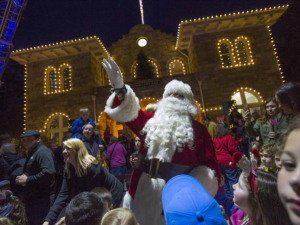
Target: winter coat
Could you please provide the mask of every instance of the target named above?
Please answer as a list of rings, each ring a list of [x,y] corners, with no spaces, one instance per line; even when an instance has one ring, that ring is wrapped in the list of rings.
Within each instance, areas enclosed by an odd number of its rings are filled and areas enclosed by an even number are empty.
[[[95,125],[94,121],[90,118],[87,119],[87,121],[84,121],[81,116],[80,118],[76,119],[72,124],[72,128],[71,126],[70,131],[74,134],[79,133],[77,134],[82,134],[82,128],[84,125],[89,123],[95,128],[96,125]]]
[[[100,139],[99,133],[95,131],[90,140],[88,140],[81,134],[79,134],[75,137],[83,141],[84,144],[89,154],[97,158],[97,154],[99,147],[102,143]]]

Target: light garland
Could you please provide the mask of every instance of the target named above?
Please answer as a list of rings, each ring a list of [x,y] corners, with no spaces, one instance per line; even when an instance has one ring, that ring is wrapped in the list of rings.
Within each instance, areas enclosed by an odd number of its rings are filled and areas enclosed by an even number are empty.
[[[172,60],[169,64],[169,72],[170,76],[174,75],[172,73],[172,67],[174,68],[176,63],[179,63],[181,65],[182,69],[184,75],[186,75],[186,71],[184,62],[183,61],[178,59],[176,59]]]
[[[26,122],[27,106],[27,66],[25,63],[24,72],[24,122],[23,127],[24,125],[24,131],[26,131]]]
[[[47,67],[44,72],[44,95],[56,93],[58,92],[57,78],[57,74],[56,69],[54,66],[47,66]],[[51,91],[51,82],[49,78],[49,73],[53,72],[51,71],[54,71],[55,77],[54,82],[55,80],[55,91]]]
[[[88,40],[96,39],[97,40],[99,44],[102,48],[108,55],[108,56],[110,55],[109,53],[99,38],[100,37],[95,36],[92,36],[88,37],[82,38],[71,40],[49,44],[34,47],[24,48],[26,49],[21,49],[13,51],[11,52],[14,53],[19,53],[27,51],[37,50],[47,48],[47,47],[58,46],[66,44],[80,42]]]
[[[39,130],[39,132],[43,133],[46,132],[47,127],[49,120],[50,120],[54,117],[57,116],[62,115],[68,118],[69,121],[70,119],[70,117],[66,114],[61,112],[57,112],[52,114],[47,118],[47,119],[45,123],[43,128],[44,128],[43,130]]]
[[[182,21],[181,21],[178,28],[176,45],[175,49],[177,50],[179,45],[179,39],[180,35],[181,27],[182,26],[189,23],[203,21],[211,20],[221,18],[225,18],[233,16],[246,15],[253,14],[259,12],[265,12],[270,11],[276,9],[286,8],[290,5],[283,5],[281,6],[277,6],[266,8],[263,9],[263,8],[253,10],[249,10],[240,12],[235,12],[227,14],[219,15],[204,17],[196,19],[191,20],[193,19]]]
[[[156,78],[157,78],[159,77],[159,73],[158,64],[154,59],[148,57],[148,60],[147,61],[149,62],[154,66],[155,70]],[[135,61],[132,67],[133,69],[132,68],[133,72],[133,77],[136,78],[136,68],[138,64],[137,61]]]
[[[232,42],[229,39],[225,38],[224,38],[219,40],[217,45],[220,59],[221,59],[222,68],[232,68],[237,65],[236,62],[236,58],[233,49],[234,49],[233,46]],[[231,65],[225,65],[223,58],[224,55],[228,55]],[[226,45],[228,49],[228,53],[222,53],[221,49],[221,45],[225,45],[224,44]]]
[[[245,66],[254,65],[254,63],[252,53],[250,42],[248,38],[244,36],[240,36],[235,39],[235,49],[237,56],[238,66]],[[241,62],[240,53],[238,49],[238,43],[241,42],[242,42],[245,48],[246,59],[247,63],[242,64]]]
[[[59,92],[67,92],[71,90],[72,90],[72,68],[68,63],[65,63],[61,64],[58,70],[59,80]],[[64,78],[64,74],[63,74],[65,69],[69,68],[67,69],[69,69],[69,76],[68,78]],[[69,87],[67,90],[66,87],[65,83],[67,79],[69,83]]]
[[[259,92],[254,89],[247,87],[241,87],[234,92],[233,93],[231,97],[232,99],[233,97],[233,96],[239,92],[241,91],[239,90],[247,91],[254,92],[254,96],[256,94],[259,98],[257,99],[261,102],[259,103],[263,103],[264,101],[262,97],[260,92]]]
[[[278,70],[279,70],[281,79],[283,84],[286,82],[285,79],[281,66],[278,54],[277,53],[277,52],[274,40],[272,34],[270,27],[271,26],[267,26],[267,29],[271,39],[271,43],[273,47],[274,54],[276,58],[277,62]]]

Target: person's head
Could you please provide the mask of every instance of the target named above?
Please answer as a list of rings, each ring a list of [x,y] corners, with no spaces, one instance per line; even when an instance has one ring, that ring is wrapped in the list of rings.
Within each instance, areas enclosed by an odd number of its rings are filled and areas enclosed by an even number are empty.
[[[88,124],[86,124],[82,127],[82,131],[83,135],[87,140],[91,139],[91,138],[94,133],[94,129],[93,124],[92,126],[89,122]]]
[[[254,111],[252,114],[253,121],[254,119],[256,121],[259,117],[260,119],[260,116],[258,112]]]
[[[38,146],[41,141],[40,134],[38,131],[32,130],[27,130],[20,136],[23,146],[26,150],[30,151],[34,150]]]
[[[96,187],[90,192],[97,194],[98,197],[102,200],[103,204],[103,210],[104,214],[109,211],[113,209],[112,198],[111,192],[105,188],[103,187]]]
[[[260,142],[256,141],[252,141],[250,144],[250,150],[257,149],[259,151],[261,149],[262,145]]]
[[[283,151],[281,158],[282,168],[278,173],[278,191],[282,202],[285,206],[289,214],[291,222],[295,225],[300,223],[300,150],[300,116],[296,116],[293,120],[289,126],[281,136],[279,144],[279,149]]]
[[[274,148],[275,150],[275,155],[274,160],[275,158],[275,164],[278,172],[282,167],[281,158],[282,153],[283,153],[282,149],[279,148],[278,144],[275,144]]]
[[[244,126],[245,122],[245,121],[243,118],[239,118],[238,120],[238,124],[240,127]]]
[[[266,172],[260,169],[250,172],[251,176],[250,174],[245,172],[242,173],[237,184],[233,185],[234,192],[234,196],[233,200],[235,205],[249,215],[250,220],[250,224],[262,224],[263,220],[265,225],[274,225],[288,224],[287,214],[282,204],[281,204],[279,196],[276,190],[277,178],[275,174],[271,172]]]
[[[109,132],[110,131],[110,127],[107,127],[106,130],[107,131]]]
[[[110,211],[103,216],[102,220],[101,225],[138,225],[137,221],[134,216],[132,212],[129,209],[125,208],[119,208]]]
[[[101,224],[101,220],[103,216],[103,205],[102,201],[97,195],[97,194],[89,192],[82,192],[73,198],[69,204],[66,208],[65,217],[65,224],[68,225],[99,225]]]
[[[15,148],[15,144],[13,143],[6,143],[1,146],[2,152],[4,154],[15,154],[17,153]]]
[[[275,144],[267,143],[265,145],[264,143],[260,150],[259,148],[259,150],[261,163],[261,166],[265,169],[267,168],[274,171],[276,170],[275,167],[275,150],[276,152]]]
[[[216,133],[216,137],[222,137],[230,133],[230,131],[228,127],[223,123],[219,123],[217,124]]]
[[[300,83],[295,82],[291,82],[283,85],[276,91],[275,96],[276,99],[278,103],[279,107],[283,112],[285,114],[289,114],[300,113]]]
[[[208,126],[211,120],[209,117],[205,116],[203,117],[203,121],[206,127],[207,126]]]
[[[135,140],[135,146],[136,150],[139,150],[141,145],[141,141],[139,137],[136,137]]]
[[[70,178],[70,164],[72,164],[74,168],[75,167],[77,174],[80,178],[83,174],[86,174],[87,167],[92,163],[96,163],[96,159],[93,156],[89,155],[87,150],[84,144],[80,139],[72,138],[64,142],[63,143],[63,152],[62,152],[66,166],[68,175]]]
[[[89,114],[89,109],[87,108],[81,108],[80,111],[80,115],[85,122],[89,117],[90,113]]]
[[[16,225],[25,225],[26,223],[25,209],[23,205],[19,199],[17,199],[19,198],[15,196],[14,197],[12,192],[8,190],[4,191],[0,191],[0,216],[3,217],[7,217]]]
[[[1,145],[7,143],[11,143],[12,139],[12,137],[8,134],[0,134],[0,148],[1,146]]]
[[[109,145],[116,143],[118,143],[118,139],[114,136],[111,136],[110,138]]]

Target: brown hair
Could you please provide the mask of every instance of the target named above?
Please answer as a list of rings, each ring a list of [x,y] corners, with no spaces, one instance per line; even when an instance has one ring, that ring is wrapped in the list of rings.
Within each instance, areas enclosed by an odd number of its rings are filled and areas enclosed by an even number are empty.
[[[267,167],[272,171],[275,172],[276,170],[275,158],[276,148],[275,144],[271,143],[265,143],[267,144],[263,144],[261,148],[260,147],[259,152],[261,155],[264,151],[265,152],[269,155],[270,155],[272,159],[272,163],[271,166]]]
[[[281,135],[278,143],[278,149],[283,151],[286,144],[287,139],[290,134],[295,130],[300,129],[300,115],[298,115],[294,117],[292,121],[289,125]]]
[[[109,208],[112,204],[112,197],[111,192],[107,189],[103,187],[98,187],[94,188],[91,192],[97,194],[98,197],[103,200],[107,202]]]
[[[260,142],[256,141],[252,141],[250,144],[250,150],[253,150],[255,145],[256,147],[257,145],[257,150],[260,151],[260,150],[262,146],[262,145]]]
[[[258,121],[262,122],[260,123],[265,123],[269,121],[270,118],[266,111],[266,105],[271,102],[275,103],[277,107],[276,111],[276,115],[279,111],[278,104],[275,98],[273,97],[269,98],[265,101],[262,111],[262,115],[261,118],[258,119]]]
[[[296,82],[290,82],[283,85],[277,90],[275,94],[280,101],[281,103],[290,108],[295,112],[293,113],[299,113],[300,111],[300,83]]]
[[[104,216],[102,219],[101,225],[138,225],[138,224],[133,214],[129,209],[123,208],[119,208],[110,211],[104,215]]]
[[[3,207],[9,204],[11,204],[13,208],[11,209],[13,210],[11,214],[7,217],[10,219],[14,222],[15,225],[24,225],[26,224],[26,220],[25,211],[24,207],[22,203],[19,199],[19,198],[15,196],[14,197],[12,192],[8,190],[6,190],[0,192],[0,207]]]
[[[118,141],[118,139],[116,137],[112,136],[111,135],[109,143],[110,145],[114,143],[117,143]]]

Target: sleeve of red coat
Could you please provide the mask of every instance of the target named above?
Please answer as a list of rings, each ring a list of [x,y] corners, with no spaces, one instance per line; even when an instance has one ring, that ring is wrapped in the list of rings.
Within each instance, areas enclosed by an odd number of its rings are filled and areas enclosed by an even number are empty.
[[[227,146],[228,151],[231,156],[234,155],[232,154],[238,151],[235,141],[231,135],[228,135]]]

